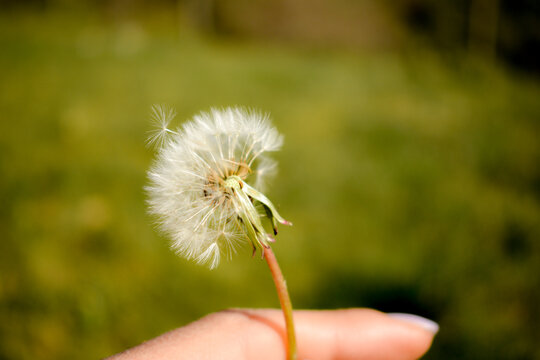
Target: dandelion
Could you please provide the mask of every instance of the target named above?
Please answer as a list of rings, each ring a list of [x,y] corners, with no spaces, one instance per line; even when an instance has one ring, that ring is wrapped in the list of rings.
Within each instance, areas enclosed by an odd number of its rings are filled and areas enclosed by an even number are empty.
[[[288,332],[289,360],[296,357],[294,330],[292,320],[292,308],[283,277],[270,246],[278,232],[277,223],[292,225],[281,216],[273,204],[260,190],[275,172],[276,164],[267,154],[279,150],[284,139],[271,125],[267,116],[241,108],[212,109],[209,113],[201,113],[175,131],[168,128],[176,113],[172,109],[161,106],[153,106],[153,121],[157,125],[148,142],[158,146],[158,155],[148,175],[151,184],[147,187],[149,198],[150,211],[158,217],[160,227],[172,240],[172,246],[179,255],[215,269],[223,255],[230,256],[241,243],[250,243],[254,254],[259,251],[269,265],[284,313]],[[267,222],[271,235],[266,229],[263,222]]]
[[[264,252],[273,240],[272,235],[266,233],[260,217],[266,214],[273,231],[277,235],[277,223],[288,224],[279,214],[270,200],[256,189],[264,184],[266,178],[273,174],[277,164],[264,153],[278,150],[282,144],[282,137],[269,123],[267,117],[238,108],[230,108],[200,114],[177,131],[168,130],[168,126],[175,114],[173,110],[159,106],[153,106],[154,121],[160,126],[152,135],[150,141],[160,146],[157,160],[149,173],[151,185],[147,187],[151,212],[159,216],[161,229],[173,239],[173,248],[181,255],[200,263],[208,263],[211,269],[217,267],[222,253],[230,255],[241,241],[250,240],[254,251]]]

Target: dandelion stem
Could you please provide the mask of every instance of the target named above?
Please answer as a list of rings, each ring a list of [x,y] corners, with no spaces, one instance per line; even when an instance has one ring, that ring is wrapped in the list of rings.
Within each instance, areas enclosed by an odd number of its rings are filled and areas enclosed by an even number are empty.
[[[275,256],[270,247],[264,249],[264,257],[270,269],[276,288],[281,307],[284,315],[287,335],[287,360],[296,360],[297,358],[296,339],[293,318],[293,310],[292,305],[287,288],[286,283]]]

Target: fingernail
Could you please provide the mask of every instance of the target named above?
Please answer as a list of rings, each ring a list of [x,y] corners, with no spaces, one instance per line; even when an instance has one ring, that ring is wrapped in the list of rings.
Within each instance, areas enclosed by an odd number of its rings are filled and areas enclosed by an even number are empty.
[[[439,331],[439,325],[435,322],[426,318],[416,315],[404,313],[389,313],[387,315],[395,319],[401,320],[415,325],[420,327],[430,332],[434,335]]]

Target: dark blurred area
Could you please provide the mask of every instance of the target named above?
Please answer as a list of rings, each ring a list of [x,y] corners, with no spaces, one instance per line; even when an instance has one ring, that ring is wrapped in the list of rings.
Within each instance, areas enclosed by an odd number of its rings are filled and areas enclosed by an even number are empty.
[[[262,40],[269,39],[314,46],[345,47],[363,50],[402,50],[418,44],[429,46],[441,51],[458,52],[467,50],[476,55],[491,59],[497,59],[518,69],[537,74],[540,70],[540,30],[538,24],[540,13],[540,4],[533,0],[459,0],[455,1],[417,0],[378,1],[366,0],[355,1],[345,0],[332,1],[322,0],[281,0],[269,2],[262,0],[156,0],[123,0],[107,1],[39,0],[29,1],[1,0],[2,7],[7,10],[30,9],[40,11],[55,9],[74,10],[91,9],[109,17],[118,19],[156,7],[177,11],[182,21],[202,32],[224,36]]]
[[[270,112],[286,143],[276,156],[281,170],[267,193],[295,226],[282,230],[274,247],[287,279],[295,308],[371,307],[388,312],[409,312],[435,319],[442,328],[425,359],[540,359],[540,164],[539,1],[324,0],[46,1],[0,1],[0,359],[96,359],[118,352],[209,313],[230,307],[278,307],[278,302],[265,263],[250,256],[249,246],[212,271],[177,257],[154,228],[154,219],[146,214],[144,187],[154,152],[145,146],[152,103],[167,103],[177,108],[177,125],[211,106],[245,105]]]

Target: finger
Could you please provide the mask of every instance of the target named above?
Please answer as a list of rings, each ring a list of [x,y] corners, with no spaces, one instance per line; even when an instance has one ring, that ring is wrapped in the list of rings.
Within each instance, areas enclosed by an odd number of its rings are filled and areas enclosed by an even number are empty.
[[[294,316],[296,327],[299,359],[321,360],[330,359],[418,359],[427,351],[438,328],[436,324],[426,319],[405,314],[395,314],[389,315],[370,309],[348,309],[329,311],[295,311]],[[281,337],[281,347],[275,346],[269,359],[280,359],[285,358],[285,342],[286,337],[283,316],[279,310],[248,310],[238,310],[245,314],[253,321],[265,324]],[[254,341],[250,347],[246,359],[259,358],[261,350]]]
[[[435,333],[404,318],[396,318],[370,309],[351,309],[330,311],[295,311],[294,316],[296,326],[299,360],[348,359],[416,359],[426,352]],[[286,337],[282,311],[270,310],[229,310],[209,315],[200,320],[185,327],[174,330],[115,357],[114,360],[136,359],[266,359],[270,360],[285,359],[286,353]]]

